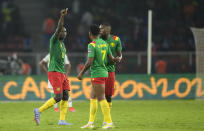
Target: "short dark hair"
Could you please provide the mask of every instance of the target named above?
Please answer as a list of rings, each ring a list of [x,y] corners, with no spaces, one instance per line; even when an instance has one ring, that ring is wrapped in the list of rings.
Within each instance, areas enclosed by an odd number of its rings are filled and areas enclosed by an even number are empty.
[[[94,24],[90,26],[90,32],[94,35],[96,36],[99,35],[100,31],[99,26],[95,24]]]
[[[104,23],[101,23],[101,25],[107,26],[111,27],[110,23],[106,22],[102,22]]]

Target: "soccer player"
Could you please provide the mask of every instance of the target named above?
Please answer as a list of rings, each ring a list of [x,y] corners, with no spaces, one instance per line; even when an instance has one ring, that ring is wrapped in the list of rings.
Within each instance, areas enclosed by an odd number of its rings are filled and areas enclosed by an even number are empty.
[[[40,66],[47,74],[48,72],[48,71],[45,65],[46,63],[48,68],[49,68],[49,66],[50,54],[48,53],[40,62]],[[69,75],[71,69],[71,65],[69,60],[66,54],[65,53],[64,65],[65,63],[66,71],[66,76],[68,76],[68,73]],[[68,102],[68,107],[70,112],[76,112],[75,110],[72,106],[72,101],[71,97],[69,97]],[[48,79],[48,87],[51,91],[51,97],[54,97],[55,96],[54,93],[52,86],[49,81]],[[54,103],[54,108],[55,112],[58,112],[59,111],[57,102],[55,105]]]
[[[114,63],[119,61],[119,58],[114,58],[111,53],[109,45],[103,40],[99,37],[100,30],[98,26],[96,25],[92,25],[89,32],[89,36],[92,41],[88,46],[88,59],[84,67],[77,77],[81,81],[82,77],[86,71],[90,68],[91,76],[91,81],[92,85],[90,97],[91,97],[90,102],[90,115],[88,124],[80,128],[94,128],[94,122],[98,106],[97,101],[98,100],[100,104],[104,117],[104,121],[108,122],[101,128],[106,129],[111,128],[114,126],[113,125],[110,113],[110,109],[108,104],[105,98],[105,81],[108,76],[108,72],[105,65],[108,60]]]
[[[41,113],[51,107],[55,104],[59,102],[60,102],[60,118],[58,124],[59,125],[71,125],[71,124],[66,122],[65,119],[67,113],[68,101],[68,91],[70,90],[69,83],[69,82],[66,75],[65,76],[64,60],[66,52],[65,46],[63,42],[67,34],[66,29],[64,26],[64,18],[68,11],[68,8],[61,10],[57,28],[50,40],[50,62],[48,70],[48,79],[50,82],[53,88],[55,96],[54,98],[51,98],[44,103],[41,107],[34,109],[34,119],[37,125],[41,124],[40,123],[40,117]]]
[[[122,52],[121,54],[122,48],[120,38],[117,36],[112,35],[110,34],[111,32],[111,25],[107,23],[104,23],[100,25],[100,37],[109,44],[111,51],[113,56],[116,57],[118,56],[120,59],[119,61],[121,61],[122,57]],[[105,86],[105,96],[110,108],[112,107],[112,95],[114,95],[114,90],[115,74],[115,65],[110,62],[108,62],[106,68],[107,66],[108,72],[108,78],[106,79]]]

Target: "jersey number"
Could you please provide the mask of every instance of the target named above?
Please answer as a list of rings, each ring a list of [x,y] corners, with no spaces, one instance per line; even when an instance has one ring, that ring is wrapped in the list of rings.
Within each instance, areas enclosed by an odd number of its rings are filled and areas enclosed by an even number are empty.
[[[104,61],[106,53],[106,50],[101,50],[102,55],[103,53],[102,60]]]

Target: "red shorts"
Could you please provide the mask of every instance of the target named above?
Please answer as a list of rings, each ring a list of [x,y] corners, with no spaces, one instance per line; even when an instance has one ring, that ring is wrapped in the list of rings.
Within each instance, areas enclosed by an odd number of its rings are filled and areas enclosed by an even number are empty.
[[[63,92],[63,90],[68,90],[68,91],[70,90],[69,81],[67,78],[68,77],[64,74],[59,72],[54,72],[55,71],[51,72],[48,72],[48,79],[50,82],[53,88],[55,94],[59,94]]]
[[[114,90],[115,76],[115,72],[108,72],[108,78],[106,79],[105,86],[105,94],[106,96],[110,96],[114,95]]]
[[[95,78],[91,78],[91,83],[94,84],[105,84],[105,82],[107,78],[108,77],[99,77]]]

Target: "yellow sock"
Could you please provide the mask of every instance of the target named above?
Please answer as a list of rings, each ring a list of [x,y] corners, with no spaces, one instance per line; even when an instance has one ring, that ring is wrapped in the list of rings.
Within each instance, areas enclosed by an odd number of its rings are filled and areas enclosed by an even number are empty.
[[[104,117],[104,122],[111,123],[112,123],[112,121],[110,113],[110,108],[106,100],[105,99],[101,101],[100,102],[101,107]]]
[[[66,101],[62,100],[60,102],[60,120],[65,120],[66,115],[67,113],[68,103],[67,99]]]
[[[97,111],[98,107],[98,103],[97,99],[90,99],[90,113],[89,122],[94,122]]]
[[[112,102],[108,102],[110,108],[112,108]]]
[[[55,104],[56,102],[54,98],[51,98],[43,104],[39,109],[39,112],[42,112]]]

